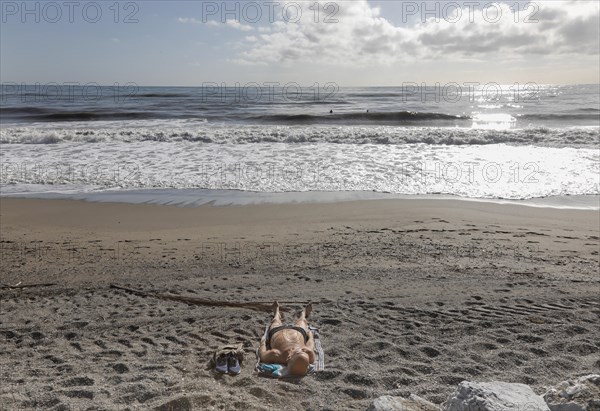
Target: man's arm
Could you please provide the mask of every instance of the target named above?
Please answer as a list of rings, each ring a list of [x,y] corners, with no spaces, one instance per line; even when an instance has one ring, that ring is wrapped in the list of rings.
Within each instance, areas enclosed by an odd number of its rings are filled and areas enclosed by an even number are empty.
[[[310,364],[313,364],[316,358],[315,359],[314,346],[314,336],[312,331],[308,331],[308,339],[306,343],[306,346],[304,351],[308,353],[309,359]]]
[[[281,352],[275,349],[268,350],[266,346],[266,339],[263,337],[261,340],[259,351],[259,355],[261,362],[271,364],[276,363],[280,363],[279,359]]]

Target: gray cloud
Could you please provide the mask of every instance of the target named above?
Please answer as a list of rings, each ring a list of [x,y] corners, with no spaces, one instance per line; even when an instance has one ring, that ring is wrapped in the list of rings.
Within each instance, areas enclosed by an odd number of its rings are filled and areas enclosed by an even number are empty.
[[[270,31],[259,36],[257,41],[249,42],[237,60],[245,64],[308,61],[325,64],[354,66],[387,65],[400,61],[428,59],[441,57],[459,60],[463,58],[487,61],[496,57],[498,52],[509,58],[526,57],[530,54],[552,56],[586,54],[599,54],[599,7],[597,2],[553,1],[537,2],[539,9],[533,17],[538,23],[515,22],[509,3],[497,3],[502,9],[502,18],[496,23],[487,22],[480,12],[475,12],[475,21],[470,23],[468,10],[464,10],[461,19],[457,22],[427,20],[411,26],[396,26],[379,14],[379,10],[373,7],[365,0],[358,0],[350,2],[340,2],[339,22],[331,24],[314,21],[309,14],[296,24],[276,23]],[[307,9],[311,2],[301,2]],[[521,20],[531,13],[521,13]]]

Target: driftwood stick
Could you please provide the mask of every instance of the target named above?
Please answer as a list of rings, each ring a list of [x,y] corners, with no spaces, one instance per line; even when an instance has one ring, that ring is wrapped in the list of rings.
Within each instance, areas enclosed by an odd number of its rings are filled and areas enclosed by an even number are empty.
[[[53,286],[57,284],[55,283],[49,283],[29,284],[19,284],[21,283],[14,285],[6,285],[4,284],[0,285],[0,288],[5,289],[20,289],[25,288],[40,287],[44,287]]]
[[[183,302],[188,304],[205,306],[222,307],[247,308],[258,311],[271,312],[272,310],[272,302],[257,301],[251,302],[234,302],[210,300],[191,297],[180,296],[171,294],[153,293],[129,288],[111,284],[110,287],[116,289],[122,290],[133,294],[145,297],[152,297],[166,300]],[[298,301],[282,301],[282,303],[293,304],[307,304],[310,302]],[[281,311],[286,311],[283,307]]]

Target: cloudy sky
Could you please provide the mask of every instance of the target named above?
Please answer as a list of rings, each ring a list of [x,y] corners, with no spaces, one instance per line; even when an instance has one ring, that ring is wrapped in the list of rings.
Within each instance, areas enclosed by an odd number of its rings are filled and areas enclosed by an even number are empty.
[[[22,2],[3,1],[0,34],[0,78],[1,82],[56,83],[72,82],[108,84],[134,82],[140,85],[170,85],[193,86],[205,83],[296,82],[302,85],[335,82],[342,86],[394,86],[407,82],[446,83],[450,82],[545,83],[600,83],[599,1],[515,1],[492,3],[488,1],[426,2],[357,0],[330,2],[301,1],[257,2],[148,1],[122,2],[115,8],[112,2],[77,2],[71,9],[62,2],[29,2],[26,11]]]

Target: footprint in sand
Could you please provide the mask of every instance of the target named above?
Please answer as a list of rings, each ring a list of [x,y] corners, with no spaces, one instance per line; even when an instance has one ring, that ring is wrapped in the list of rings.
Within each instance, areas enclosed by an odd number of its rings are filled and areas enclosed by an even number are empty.
[[[463,376],[455,375],[443,375],[438,378],[438,379],[441,383],[447,385],[451,386],[455,386],[459,384],[459,383],[468,379]]]
[[[369,377],[359,374],[355,373],[352,373],[348,374],[343,378],[344,382],[354,384],[354,385],[371,386],[375,385],[375,380]]]
[[[129,368],[125,364],[121,363],[117,363],[112,366],[113,370],[119,374],[121,374],[129,372]]]
[[[72,390],[70,391],[66,391],[62,393],[69,398],[73,398],[90,399],[90,400],[94,399],[94,394],[92,391],[84,390]]]
[[[55,364],[62,364],[66,362],[62,359],[52,355],[48,355],[44,357],[45,359],[49,360]]]
[[[189,345],[185,342],[181,340],[174,336],[165,336],[165,340],[166,339],[177,344],[184,346],[188,346]]]
[[[343,389],[342,392],[348,395],[354,399],[365,399],[370,397],[370,395],[367,391],[359,389],[349,388],[345,389]]]
[[[536,343],[543,342],[544,340],[544,338],[536,336],[530,335],[518,335],[517,338],[519,340],[528,343]]]
[[[86,386],[91,386],[95,384],[95,381],[91,378],[84,376],[80,377],[77,377],[71,378],[63,382],[61,385],[65,387]]]
[[[532,347],[531,349],[530,347],[530,352],[531,352],[538,356],[542,357],[546,357],[549,355],[548,351],[536,347]]]
[[[156,346],[156,343],[150,338],[146,337],[142,337],[140,340],[143,342],[144,342],[153,346]]]
[[[74,348],[81,352],[83,352],[84,351],[80,343],[76,342],[72,342],[70,345]]]
[[[440,351],[432,347],[426,346],[419,349],[424,353],[428,356],[428,357],[433,358],[437,357],[442,354],[440,352]]]
[[[332,318],[322,318],[320,322],[327,325],[339,325],[343,322],[341,320]]]
[[[38,341],[45,338],[45,336],[43,333],[35,331],[30,334],[30,336],[33,340]]]
[[[567,346],[567,350],[572,353],[576,354],[579,356],[585,356],[593,354],[598,353],[599,349],[595,346],[587,342],[577,342]]]
[[[323,381],[332,380],[338,377],[342,374],[341,371],[335,370],[325,370],[316,374],[316,378]]]
[[[134,348],[133,347],[130,342],[129,340],[124,339],[120,339],[116,341],[126,347],[132,349],[130,348]]]

